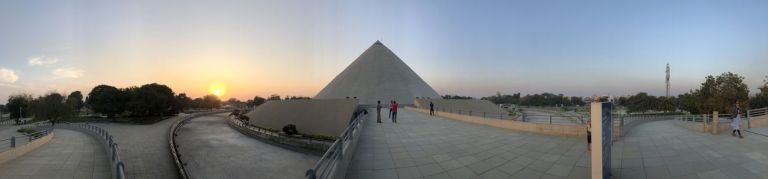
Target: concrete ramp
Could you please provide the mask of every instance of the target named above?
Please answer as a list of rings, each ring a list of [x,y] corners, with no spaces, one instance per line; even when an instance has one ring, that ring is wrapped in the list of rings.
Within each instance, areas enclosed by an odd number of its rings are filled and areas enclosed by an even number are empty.
[[[257,126],[281,130],[285,125],[292,124],[296,125],[298,132],[306,134],[323,135],[336,137],[345,129],[352,118],[355,111],[358,105],[358,100],[350,99],[315,99],[311,100],[295,100],[273,101],[268,101],[246,114],[250,119],[249,123]]]

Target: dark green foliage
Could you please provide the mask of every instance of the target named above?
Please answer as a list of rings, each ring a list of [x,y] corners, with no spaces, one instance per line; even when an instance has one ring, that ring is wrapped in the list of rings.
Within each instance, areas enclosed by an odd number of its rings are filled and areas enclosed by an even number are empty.
[[[75,110],[79,110],[84,106],[83,97],[82,93],[80,91],[76,91],[71,93],[67,96],[66,103],[66,104],[70,106],[71,109]]]
[[[692,113],[710,113],[714,111],[718,111],[722,114],[731,113],[734,104],[738,101],[743,103],[747,101],[749,90],[747,85],[743,82],[744,78],[734,73],[727,72],[715,77],[711,76],[707,76],[699,89],[693,90],[686,94],[680,95],[681,99],[679,104],[681,108]]]
[[[14,118],[27,117],[29,116],[30,107],[30,103],[31,105],[33,99],[31,95],[27,94],[15,94],[17,95],[13,95],[9,96],[8,101],[6,105],[6,109],[10,112],[10,118]]]
[[[289,125],[284,126],[282,129],[283,132],[288,135],[295,135],[299,133],[296,128],[296,126],[292,124],[287,124]]]
[[[86,104],[95,112],[104,114],[111,118],[125,111],[125,107],[126,99],[125,94],[120,90],[112,86],[106,85],[100,85],[93,88],[89,94],[86,100]]]
[[[174,105],[175,99],[174,92],[167,86],[155,83],[147,84],[140,87],[132,87],[125,89],[123,93],[128,97],[128,100],[126,106],[127,111],[131,113],[131,115],[140,117],[159,116],[167,115],[172,113],[172,106]]]
[[[177,113],[185,111],[185,110],[190,108],[192,103],[192,99],[188,97],[185,93],[181,93],[175,96],[175,97],[172,113]]]
[[[281,100],[281,97],[280,96],[276,94],[272,94],[269,98],[266,99],[269,100]]]
[[[768,77],[767,75],[765,81],[764,79],[764,84],[760,87],[758,88],[760,91],[757,95],[749,99],[749,103],[748,103],[750,108],[761,108],[768,107]]]
[[[203,97],[203,107],[209,109],[218,108],[221,106],[222,102],[217,96],[213,95],[207,95]]]
[[[257,96],[255,96],[254,99],[248,101],[248,105],[251,106],[257,106],[263,104],[266,100],[267,99]]]
[[[53,92],[40,97],[39,97],[32,102],[31,109],[36,119],[49,120],[55,121],[67,116],[69,116],[72,112],[72,107],[65,103],[65,97],[58,93]]]

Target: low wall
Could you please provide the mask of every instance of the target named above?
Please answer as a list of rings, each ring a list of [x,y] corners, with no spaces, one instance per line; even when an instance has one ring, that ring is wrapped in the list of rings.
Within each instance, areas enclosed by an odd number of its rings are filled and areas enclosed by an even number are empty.
[[[473,116],[461,115],[453,113],[436,113],[437,116],[443,117],[449,119],[470,123],[485,125],[494,127],[526,132],[536,133],[540,134],[560,136],[583,137],[587,136],[586,125],[569,125],[553,124],[531,123],[516,121],[491,119]],[[613,131],[613,139],[617,141],[623,132],[622,131],[621,127],[614,127]],[[406,109],[426,114],[430,112],[425,109],[420,109],[407,107]]]
[[[52,131],[47,135],[42,137],[34,140],[31,142],[24,145],[13,148],[10,149],[2,152],[0,152],[0,164],[2,164],[8,161],[10,161],[19,157],[29,152],[38,148],[43,145],[48,143],[54,136],[55,135],[53,131]]]
[[[243,134],[253,138],[267,140],[267,142],[278,144],[278,146],[282,146],[291,150],[297,150],[303,153],[313,153],[319,155],[321,155],[327,151],[334,142],[331,142],[301,138],[293,137],[265,130],[245,124],[238,120],[226,116],[226,120],[230,127],[238,131]]]
[[[768,115],[764,115],[762,116],[754,117],[750,117],[749,121],[748,119],[749,124],[749,128],[763,128],[768,127]]]

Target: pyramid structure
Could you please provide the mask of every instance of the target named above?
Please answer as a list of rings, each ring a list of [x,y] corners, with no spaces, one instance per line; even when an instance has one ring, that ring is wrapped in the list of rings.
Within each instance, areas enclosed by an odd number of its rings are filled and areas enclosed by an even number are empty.
[[[373,45],[363,52],[357,59],[338,75],[314,97],[317,99],[340,99],[357,97],[361,104],[366,105],[372,105],[376,104],[377,100],[381,100],[383,104],[388,104],[390,100],[394,100],[401,104],[413,104],[416,97],[423,98],[440,99],[440,95],[420,77],[406,64],[389,49],[378,40]]]

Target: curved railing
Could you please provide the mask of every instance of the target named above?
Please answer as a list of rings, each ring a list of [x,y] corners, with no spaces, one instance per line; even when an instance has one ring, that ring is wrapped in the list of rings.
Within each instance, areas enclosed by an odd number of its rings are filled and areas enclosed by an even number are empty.
[[[230,112],[230,110],[226,110],[224,111],[213,111],[198,113],[191,114],[184,116],[177,120],[170,126],[169,139],[170,154],[173,157],[177,167],[179,176],[183,179],[187,179],[191,178],[188,173],[182,160],[181,156],[177,150],[178,144],[176,144],[175,136],[177,136],[177,131],[179,127],[189,120],[196,117],[213,114],[226,112]]]
[[[107,131],[102,128],[92,125],[85,123],[58,123],[53,126],[57,128],[68,129],[83,132],[89,134],[97,139],[104,147],[110,162],[110,170],[112,173],[112,179],[125,179],[125,163],[121,158],[119,154],[119,149],[118,145],[111,134]]]
[[[357,116],[342,133],[321,158],[316,163],[314,167],[305,173],[305,177],[308,179],[314,179],[319,178],[323,179],[328,178],[345,178],[346,172],[357,144],[358,139],[361,134],[365,121],[367,113],[360,113]]]
[[[53,129],[48,125],[44,122],[39,122],[41,123],[37,123],[20,126],[19,129],[26,129],[24,128],[36,129],[37,132],[27,134],[23,134],[20,136],[12,136],[8,138],[0,140],[0,153],[7,151],[32,142],[33,141],[41,138],[46,136],[51,133],[52,133]],[[27,142],[21,145],[21,141],[25,141]]]

